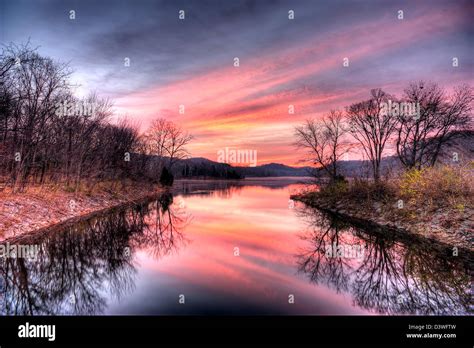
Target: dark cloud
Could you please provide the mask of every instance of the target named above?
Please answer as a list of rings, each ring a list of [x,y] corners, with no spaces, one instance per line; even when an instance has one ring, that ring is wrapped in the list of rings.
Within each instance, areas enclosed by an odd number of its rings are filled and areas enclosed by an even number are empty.
[[[58,59],[69,61],[78,73],[82,74],[90,86],[107,89],[108,93],[117,95],[153,85],[162,85],[178,79],[187,79],[195,74],[231,64],[235,55],[245,59],[293,47],[306,40],[324,40],[342,30],[394,15],[399,8],[404,8],[408,20],[422,14],[424,10],[439,7],[449,15],[453,7],[446,1],[434,1],[427,5],[416,5],[411,1],[404,1],[394,4],[378,1],[343,1],[319,2],[311,0],[284,1],[268,0],[221,1],[217,0],[196,1],[188,0],[168,1],[82,0],[28,1],[22,0],[14,1],[0,0],[4,21],[0,28],[3,32],[1,37],[4,41],[25,42],[29,37],[34,45],[41,45],[41,51]],[[439,44],[456,48],[465,45],[473,26],[459,28],[455,41],[443,41]],[[289,9],[295,10],[296,20],[288,23],[287,14]],[[123,68],[124,57],[130,57],[132,65],[128,70]],[[180,9],[186,10],[186,21],[180,21],[177,14]],[[454,7],[472,9],[468,2],[460,2]],[[69,10],[76,10],[76,21],[68,20]],[[412,54],[423,55],[423,51],[414,47]],[[361,67],[360,76],[369,71]],[[327,53],[333,51],[333,46],[327,46]],[[426,43],[420,43],[420,47],[426,46]],[[396,58],[392,58],[396,67]]]

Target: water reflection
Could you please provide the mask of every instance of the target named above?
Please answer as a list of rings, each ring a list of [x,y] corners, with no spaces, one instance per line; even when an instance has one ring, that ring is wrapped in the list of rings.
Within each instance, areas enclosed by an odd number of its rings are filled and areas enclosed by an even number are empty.
[[[36,260],[21,258],[2,258],[0,262],[0,278],[3,278],[0,314],[8,315],[95,314],[104,312],[107,296],[123,297],[134,289],[134,276],[136,272],[133,256],[136,250],[146,250],[156,259],[178,250],[186,241],[182,232],[190,218],[184,209],[172,205],[173,197],[169,193],[161,196],[158,200],[116,210],[103,215],[94,217],[67,227],[61,226],[32,235],[8,240],[9,244],[40,245],[39,252]]]
[[[355,305],[382,314],[394,314],[453,315],[470,313],[470,293],[471,281],[470,276],[471,260],[451,255],[452,251],[448,249],[443,252],[420,242],[405,243],[389,233],[368,233],[368,230],[352,226],[332,215],[307,207],[300,207],[299,214],[311,228],[303,237],[308,242],[308,246],[298,254],[298,266],[300,271],[308,276],[310,281],[332,287],[338,292],[346,292],[350,294]],[[332,257],[327,252],[327,246],[362,246],[364,251],[362,259],[339,257]]]
[[[228,199],[241,192],[243,188],[250,189],[253,187],[261,187],[273,190],[279,190],[281,189],[297,183],[307,183],[311,181],[311,178],[286,177],[270,178],[260,178],[247,178],[243,180],[177,180],[173,187],[173,192],[177,194],[190,195],[215,196],[219,198]]]
[[[415,241],[406,241],[384,231],[367,230],[308,207],[288,205],[289,193],[303,187],[283,181],[255,181],[245,183],[210,181],[176,183],[173,194],[169,193],[142,204],[119,208],[75,223],[8,240],[12,244],[40,245],[38,260],[15,258],[0,259],[0,308],[0,314],[12,315],[99,314],[279,314],[366,314],[370,312],[386,314],[469,314],[471,260],[453,257],[451,252]],[[327,247],[361,246],[361,258],[328,257]],[[186,293],[186,307],[177,302],[178,295]],[[294,305],[288,302],[289,293],[296,297]],[[239,247],[239,256],[235,257],[235,247]]]

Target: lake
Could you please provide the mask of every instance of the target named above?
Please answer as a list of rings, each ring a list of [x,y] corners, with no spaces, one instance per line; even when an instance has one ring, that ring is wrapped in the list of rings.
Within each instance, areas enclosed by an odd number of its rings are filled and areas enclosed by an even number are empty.
[[[39,233],[17,238],[16,243],[40,246],[36,259],[11,258],[0,261],[1,315],[105,314],[110,315],[293,315],[384,314],[472,314],[470,291],[470,260],[450,256],[449,251],[431,247],[425,243],[404,242],[397,237],[351,224],[338,218],[289,200],[290,195],[306,188],[299,178],[267,178],[236,181],[177,181],[171,191],[149,201],[117,208],[73,224],[60,225]]]

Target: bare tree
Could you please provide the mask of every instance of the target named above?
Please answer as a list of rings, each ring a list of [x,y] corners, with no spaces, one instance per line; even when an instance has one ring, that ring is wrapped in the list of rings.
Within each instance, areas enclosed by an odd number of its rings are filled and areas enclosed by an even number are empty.
[[[437,121],[438,126],[432,137],[430,142],[431,162],[432,167],[436,162],[443,146],[448,144],[455,138],[461,134],[455,131],[460,130],[470,129],[472,125],[472,105],[474,98],[473,89],[467,85],[462,85],[455,88],[453,94],[442,103]]]
[[[6,185],[11,185],[14,190],[22,190],[31,184],[59,183],[72,184],[77,189],[83,178],[87,177],[87,181],[91,183],[101,180],[116,180],[129,176],[133,171],[133,165],[125,160],[125,153],[131,154],[132,150],[137,148],[138,136],[137,128],[123,122],[112,124],[108,118],[113,114],[110,101],[93,94],[84,99],[78,99],[73,94],[69,79],[71,71],[68,66],[41,56],[27,45],[18,46],[12,44],[3,48],[0,55],[1,82],[0,89],[0,181]]]
[[[188,156],[188,152],[185,147],[191,141],[193,137],[172,122],[161,118],[158,118],[153,121],[149,129],[144,135],[144,140],[147,145],[147,151],[148,153],[159,157],[161,170],[165,166],[167,161],[167,167],[170,168],[175,164],[177,160],[183,159]]]
[[[436,164],[441,148],[462,133],[456,131],[468,129],[470,125],[473,96],[473,91],[471,87],[464,85],[456,88],[451,98],[447,98],[445,93],[437,84],[420,82],[409,85],[405,90],[403,100],[412,103],[419,104],[419,114],[412,116],[400,115],[397,139],[397,153],[401,162],[405,167],[418,169],[426,165],[430,166]]]
[[[48,140],[48,133],[46,132],[54,117],[57,103],[68,94],[68,84],[67,79],[71,72],[67,66],[56,63],[50,59],[41,57],[36,53],[31,53],[31,58],[28,62],[18,64],[7,73],[10,82],[9,87],[16,104],[12,112],[13,134],[14,149],[19,158],[14,165],[14,187],[18,186],[20,190],[26,185],[28,178],[37,167],[36,159],[43,154],[44,145]]]
[[[36,54],[36,48],[32,48],[29,41],[24,44],[19,45],[12,43],[7,45],[3,45],[2,50],[0,53],[0,78],[3,78],[9,71],[11,69],[24,63],[30,63],[39,58]]]
[[[383,103],[387,103],[391,98],[390,96],[380,89],[373,89],[371,92],[371,99],[350,105],[347,109],[348,117],[350,128],[350,132],[362,147],[364,152],[371,163],[374,180],[379,182],[380,176],[380,169],[383,152],[388,141],[396,128],[397,122],[397,116],[389,112],[383,112]]]
[[[346,128],[344,124],[344,117],[342,111],[332,110],[320,120],[307,120],[305,124],[295,128],[296,138],[295,144],[298,148],[302,148],[307,150],[310,161],[327,174],[331,181],[336,181],[339,175],[338,166],[338,162],[343,154],[347,152],[348,148],[346,144],[342,141],[343,136],[346,132]]]

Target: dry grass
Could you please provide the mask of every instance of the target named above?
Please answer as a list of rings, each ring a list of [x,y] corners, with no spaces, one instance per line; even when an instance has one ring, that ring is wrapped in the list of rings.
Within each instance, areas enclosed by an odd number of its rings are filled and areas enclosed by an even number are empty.
[[[390,182],[383,181],[377,182],[359,179],[356,179],[351,182],[342,181],[323,187],[317,195],[318,197],[323,198],[329,201],[336,202],[342,200],[363,205],[370,205],[374,202],[387,202],[393,199],[396,194],[396,187]]]
[[[468,205],[472,206],[474,195],[474,174],[472,162],[468,165],[462,166],[448,166],[444,165],[418,170],[414,169],[406,172],[395,182],[398,187],[398,194],[409,206],[418,207],[427,207],[431,209],[444,208],[451,208],[462,209]]]
[[[467,206],[472,206],[474,198],[474,166],[472,163],[464,166],[450,166],[442,165],[419,170],[413,169],[405,172],[398,177],[388,181],[381,181],[377,182],[366,180],[356,179],[351,182],[341,181],[321,188],[320,192],[314,194],[317,197],[333,201],[346,200],[360,204],[371,204],[375,202],[386,203],[393,203],[401,199],[407,205],[415,208],[422,207],[429,207],[435,209],[443,207],[461,209]]]
[[[462,166],[449,166],[441,165],[420,170],[410,170],[391,180],[377,183],[365,180],[354,180],[350,182],[341,182],[323,187],[320,191],[305,195],[303,201],[311,205],[372,222],[405,230],[417,235],[436,240],[449,245],[472,248],[472,242],[474,227],[474,178],[473,163]]]

